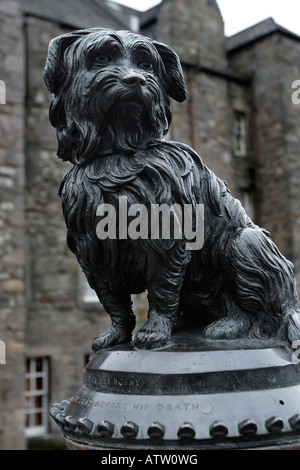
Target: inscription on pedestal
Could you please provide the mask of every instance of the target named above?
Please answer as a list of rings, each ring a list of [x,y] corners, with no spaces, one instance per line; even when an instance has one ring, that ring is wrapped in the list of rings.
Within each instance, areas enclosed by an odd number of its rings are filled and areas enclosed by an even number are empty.
[[[190,402],[186,401],[178,402],[166,402],[164,403],[159,401],[159,397],[158,396],[154,402],[135,402],[131,403],[118,401],[105,401],[95,400],[79,396],[77,396],[72,399],[72,403],[76,403],[82,407],[91,407],[109,410],[130,411],[161,411],[192,412],[201,412],[205,414],[212,413],[213,407],[209,402]]]

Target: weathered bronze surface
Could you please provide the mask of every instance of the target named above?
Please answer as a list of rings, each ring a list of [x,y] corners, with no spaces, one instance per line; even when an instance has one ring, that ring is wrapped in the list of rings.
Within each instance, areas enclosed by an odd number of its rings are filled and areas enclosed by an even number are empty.
[[[64,177],[60,188],[69,246],[111,319],[111,328],[94,339],[93,348],[96,354],[86,368],[84,385],[72,399],[53,405],[51,415],[60,426],[70,448],[177,448],[198,448],[271,446],[277,443],[296,445],[300,428],[300,382],[299,365],[291,361],[293,341],[300,339],[299,304],[292,264],[278,250],[267,231],[255,225],[245,212],[240,202],[231,195],[225,182],[218,178],[186,144],[164,140],[172,119],[170,98],[182,102],[186,97],[184,78],[178,56],[169,46],[129,32],[95,28],[64,34],[50,42],[44,77],[51,94],[50,121],[57,131],[59,157],[73,163],[73,167]],[[149,309],[147,322],[137,331],[132,342],[135,319],[131,306],[131,294],[148,291]],[[164,218],[154,218],[166,206],[173,229],[165,233]],[[178,236],[177,222],[186,224]]]

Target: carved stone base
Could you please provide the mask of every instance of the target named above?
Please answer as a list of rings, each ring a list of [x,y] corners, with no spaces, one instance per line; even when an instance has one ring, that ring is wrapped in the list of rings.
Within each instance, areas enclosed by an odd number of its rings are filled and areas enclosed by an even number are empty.
[[[264,344],[253,340],[225,341],[211,341],[202,339],[200,333],[191,331],[175,335],[171,344],[161,350],[149,351],[136,350],[132,344],[121,345],[98,353],[86,367],[84,384],[73,398],[54,404],[49,413],[61,428],[66,443],[70,449],[142,449],[169,450],[234,448],[300,448],[300,365],[292,362],[292,352],[282,344],[269,341]]]

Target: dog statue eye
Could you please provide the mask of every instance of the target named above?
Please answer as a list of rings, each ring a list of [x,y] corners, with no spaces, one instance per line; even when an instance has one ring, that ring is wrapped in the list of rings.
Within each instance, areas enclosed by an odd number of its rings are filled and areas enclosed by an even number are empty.
[[[138,64],[140,68],[142,68],[146,70],[152,70],[153,68],[153,64],[151,62],[147,61],[143,61]]]
[[[108,55],[98,55],[93,62],[93,65],[100,66],[106,65],[112,61],[112,57]]]

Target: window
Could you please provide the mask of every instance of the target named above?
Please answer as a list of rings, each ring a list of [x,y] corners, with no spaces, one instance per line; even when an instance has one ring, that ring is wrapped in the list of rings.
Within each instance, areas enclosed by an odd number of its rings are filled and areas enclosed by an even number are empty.
[[[48,406],[49,384],[49,363],[48,358],[28,358],[26,361],[25,386],[26,409],[25,412],[26,416],[25,429],[25,433],[27,437],[39,436],[47,433],[48,429]]]
[[[244,112],[239,111],[235,111],[234,114],[233,140],[233,150],[235,155],[240,156],[245,156],[247,152],[246,137],[246,116]]]

